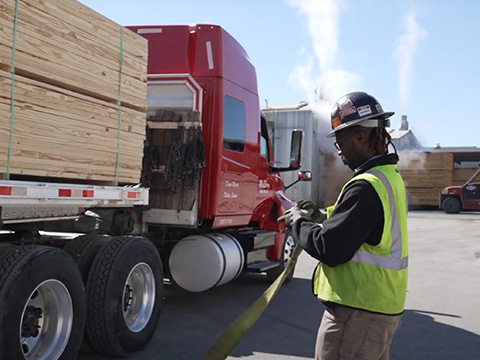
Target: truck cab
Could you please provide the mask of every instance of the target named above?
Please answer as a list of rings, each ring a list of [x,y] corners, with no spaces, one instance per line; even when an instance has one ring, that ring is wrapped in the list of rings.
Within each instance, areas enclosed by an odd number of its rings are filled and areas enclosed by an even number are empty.
[[[198,272],[202,266],[200,260],[187,257],[193,251],[187,245],[176,245],[184,237],[188,237],[188,243],[202,247],[212,233],[224,242],[233,241],[244,257],[241,267],[262,273],[283,266],[282,258],[285,248],[283,225],[276,222],[277,217],[293,203],[283,195],[284,185],[279,172],[299,169],[301,162],[302,131],[294,131],[293,135],[291,164],[284,168],[275,168],[266,120],[260,109],[255,69],[243,47],[227,32],[219,26],[199,24],[179,26],[133,26],[129,28],[147,39],[149,45],[147,91],[148,100],[146,157],[153,152],[158,156],[151,167],[144,168],[143,185],[150,187],[150,209],[142,213],[146,231],[163,232],[165,228],[171,239],[164,251],[165,263],[170,264],[169,273],[181,283],[181,278],[191,276],[184,274],[186,263],[200,262],[191,272]],[[177,266],[181,270],[175,275]]]

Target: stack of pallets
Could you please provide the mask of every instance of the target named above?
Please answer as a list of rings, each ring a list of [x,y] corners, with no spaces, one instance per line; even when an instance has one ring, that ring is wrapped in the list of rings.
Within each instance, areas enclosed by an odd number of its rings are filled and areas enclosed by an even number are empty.
[[[0,0],[0,172],[13,178],[23,175],[113,184],[136,183],[140,179],[145,131],[147,43],[145,39],[104,17],[74,0],[19,0],[16,18],[15,13],[16,1]]]

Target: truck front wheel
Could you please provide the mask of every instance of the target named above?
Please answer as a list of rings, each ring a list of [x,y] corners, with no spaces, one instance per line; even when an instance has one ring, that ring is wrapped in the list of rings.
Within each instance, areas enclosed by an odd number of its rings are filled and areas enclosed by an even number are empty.
[[[284,238],[284,242],[279,266],[273,269],[267,271],[267,277],[269,281],[273,281],[286,269],[290,262],[292,258],[293,253],[295,249],[296,245],[290,230],[285,230]],[[293,277],[294,271],[293,267],[285,279],[285,283],[290,282]]]
[[[84,329],[86,309],[81,276],[73,261],[64,251],[55,248],[40,246],[3,247],[0,251],[0,321],[0,352],[2,359],[37,359],[41,360],[58,359],[71,359],[76,358],[81,342]]]
[[[123,236],[113,238],[103,246],[95,258],[89,273],[86,287],[88,316],[86,329],[89,340],[94,349],[101,354],[125,357],[142,350],[150,341],[156,330],[160,314],[163,295],[163,270],[161,260],[157,250],[151,241],[143,237]]]
[[[458,213],[461,211],[462,207],[460,200],[456,197],[451,196],[446,198],[445,198],[442,203],[442,209],[447,213]]]

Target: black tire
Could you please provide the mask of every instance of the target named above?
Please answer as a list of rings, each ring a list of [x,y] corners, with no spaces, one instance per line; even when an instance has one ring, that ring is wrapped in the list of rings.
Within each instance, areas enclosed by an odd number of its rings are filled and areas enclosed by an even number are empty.
[[[86,284],[91,267],[96,256],[100,250],[111,238],[110,236],[97,234],[88,234],[86,235],[82,235],[68,242],[64,249],[73,259],[77,265],[79,269],[85,284]]]
[[[81,276],[71,257],[60,249],[44,246],[19,246],[8,249],[2,247],[0,262],[0,359],[20,359],[29,358],[48,359],[57,358],[62,360],[73,359],[77,357],[83,335],[86,316],[86,307]],[[19,327],[23,333],[18,332]]]
[[[442,203],[442,209],[447,213],[452,214],[454,213],[458,213],[462,210],[462,206],[460,201],[457,197],[453,197],[451,196],[446,198],[445,198]]]
[[[290,230],[285,230],[284,241],[283,246],[282,253],[279,266],[266,272],[268,281],[273,282],[287,267],[291,260],[293,252],[296,246],[296,245]],[[284,283],[288,283],[292,280],[294,273],[295,265],[288,274],[285,279]]]
[[[110,236],[98,234],[86,234],[69,241],[63,250],[68,253],[73,259],[77,265],[82,276],[84,284],[86,285],[89,273],[94,260],[100,250],[111,238]],[[95,351],[89,340],[85,332],[80,349],[81,352],[90,353],[94,353]]]
[[[161,260],[157,250],[151,241],[142,237],[122,236],[124,237],[115,237],[104,246],[97,255],[91,268],[87,283],[87,335],[92,345],[97,352],[107,355],[126,357],[144,349],[155,333],[160,315],[163,295],[163,270]],[[140,285],[140,291],[142,285],[147,284],[154,285],[144,291],[148,292],[145,316],[141,319],[127,312],[136,305],[143,306],[142,296],[134,296],[138,286],[127,284],[127,279],[135,279],[129,275],[134,271],[141,276],[145,275],[149,278]],[[131,319],[134,324],[126,325]]]

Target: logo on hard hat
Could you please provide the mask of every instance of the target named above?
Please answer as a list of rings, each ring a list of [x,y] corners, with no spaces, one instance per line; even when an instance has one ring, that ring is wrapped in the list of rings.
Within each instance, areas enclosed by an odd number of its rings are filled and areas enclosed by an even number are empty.
[[[370,106],[370,105],[366,104],[368,105],[361,106],[357,108],[358,115],[361,117],[370,115],[371,113],[372,115],[372,110]]]

